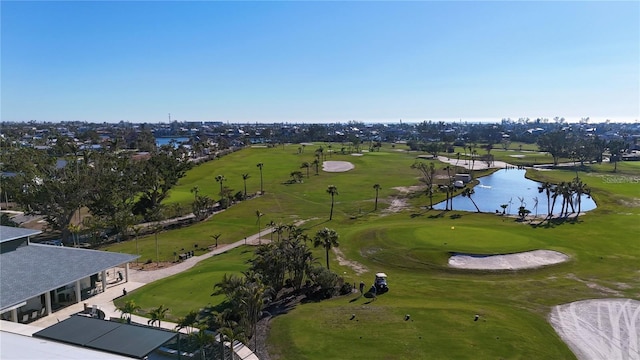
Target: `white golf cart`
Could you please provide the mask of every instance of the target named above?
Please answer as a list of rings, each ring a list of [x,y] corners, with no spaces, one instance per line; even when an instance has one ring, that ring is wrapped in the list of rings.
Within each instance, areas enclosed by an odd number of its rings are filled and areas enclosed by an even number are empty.
[[[386,293],[389,289],[387,283],[387,275],[384,273],[377,273],[375,276],[375,282],[374,284],[376,291],[377,294],[381,294]]]

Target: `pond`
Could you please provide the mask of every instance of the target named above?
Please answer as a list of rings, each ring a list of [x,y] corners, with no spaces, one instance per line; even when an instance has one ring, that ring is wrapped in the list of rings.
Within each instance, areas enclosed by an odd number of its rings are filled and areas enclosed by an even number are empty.
[[[516,215],[521,204],[520,197],[526,209],[530,210],[532,215],[544,216],[548,213],[547,197],[545,192],[539,193],[538,188],[542,184],[525,178],[526,170],[512,169],[501,169],[488,176],[479,178],[479,184],[474,187],[475,192],[472,197],[481,212],[502,212],[501,204],[509,204],[506,210],[507,214]],[[458,195],[453,198],[453,210],[476,212],[476,208],[468,197]],[[581,195],[581,212],[592,210],[596,208],[595,202],[588,195]],[[553,212],[559,214],[562,204],[562,197],[558,197]],[[445,202],[440,202],[433,207],[440,210],[445,209]],[[573,203],[577,212],[577,199],[574,198]],[[456,193],[461,194],[459,189]],[[554,202],[551,197],[550,202]]]

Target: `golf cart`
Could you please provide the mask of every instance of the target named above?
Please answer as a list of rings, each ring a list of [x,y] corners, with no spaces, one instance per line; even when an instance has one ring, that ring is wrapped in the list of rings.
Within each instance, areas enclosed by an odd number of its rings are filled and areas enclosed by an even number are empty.
[[[374,284],[376,291],[377,294],[381,294],[386,293],[389,289],[387,283],[387,275],[384,273],[377,273],[375,276],[375,282]]]

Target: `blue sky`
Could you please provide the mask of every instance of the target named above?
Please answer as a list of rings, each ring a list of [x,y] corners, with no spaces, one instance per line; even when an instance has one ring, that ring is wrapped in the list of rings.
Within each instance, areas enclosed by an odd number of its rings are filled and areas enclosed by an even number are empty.
[[[616,121],[640,121],[640,2],[620,2],[300,2],[123,2],[23,2],[1,1],[1,121],[53,121],[76,120],[95,122],[168,122],[168,112],[176,120],[206,120],[236,122],[386,122],[435,120],[491,120],[561,116],[570,121],[589,116],[593,121],[608,119]]]

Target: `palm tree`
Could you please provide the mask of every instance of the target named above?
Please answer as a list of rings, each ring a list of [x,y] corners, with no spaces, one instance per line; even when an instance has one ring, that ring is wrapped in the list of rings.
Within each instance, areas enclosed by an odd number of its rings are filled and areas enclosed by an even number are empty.
[[[480,211],[476,203],[475,202],[472,198],[472,196],[475,192],[473,188],[465,188],[462,193],[463,198],[464,197],[468,197],[471,200],[475,207],[478,213],[480,213]]]
[[[591,192],[590,190],[585,183],[578,179],[576,179],[574,184],[574,188],[577,198],[577,213],[574,219],[575,220],[577,221],[577,219],[581,211],[581,197],[584,193],[585,194],[589,197]]]
[[[378,199],[379,191],[381,188],[381,186],[377,183],[373,185],[373,187],[376,193],[375,202],[374,211],[376,211],[378,206]]]
[[[161,320],[164,320],[166,316],[166,312],[170,309],[163,306],[165,305],[161,305],[157,308],[153,309],[150,313],[151,319],[148,320],[148,325],[149,325],[153,326],[156,322],[158,323],[158,327],[161,327]]]
[[[199,314],[199,312],[195,310],[191,310],[188,314],[183,317],[180,317],[177,322],[175,329],[177,331],[181,330],[181,329],[185,328],[187,329],[187,333],[190,334],[193,332],[193,328],[194,326],[197,322]]]
[[[219,182],[220,184],[220,194],[222,197],[223,191],[223,184],[226,179],[224,176],[225,175],[217,175],[215,178],[216,182]]]
[[[258,236],[259,244],[261,244],[261,229],[260,220],[262,216],[264,216],[265,215],[258,210],[256,210],[256,214],[258,227]]]
[[[331,207],[330,216],[329,220],[332,220],[333,211],[334,207],[334,196],[337,195],[338,195],[338,191],[337,187],[333,185],[329,185],[326,191],[326,192],[330,194],[331,198]]]
[[[141,307],[140,306],[136,304],[134,300],[128,300],[120,307],[118,307],[118,309],[121,313],[121,319],[122,319],[126,318],[128,323],[131,323],[131,315],[137,311],[141,309]]]
[[[234,342],[240,340],[245,340],[245,334],[244,330],[240,327],[236,325],[237,326],[231,327],[223,327],[218,329],[221,338],[220,341],[222,342],[226,339],[229,343],[230,350],[231,354],[231,360],[236,360],[236,355],[234,349]]]
[[[195,340],[195,342],[198,346],[200,350],[200,356],[201,360],[206,360],[206,347],[211,344],[215,342],[215,337],[207,332],[206,326],[200,326],[197,332],[190,333],[190,337]]]
[[[551,193],[552,202],[548,216],[549,219],[553,217],[553,212],[555,205],[557,197],[561,195],[560,189],[559,189],[557,185],[550,189]]]
[[[221,233],[218,233],[210,236],[215,240],[215,246],[217,249],[218,245],[218,241],[221,236]]]
[[[260,172],[260,193],[262,196],[263,192],[263,168],[264,164],[262,163],[258,163],[256,166],[259,168]]]
[[[318,159],[317,158],[311,163],[314,165],[315,169],[315,175],[319,175],[319,165],[320,163]]]
[[[191,194],[192,193],[194,193],[194,197],[196,201],[197,200],[199,191],[199,187],[197,185],[190,189]]]
[[[244,184],[244,197],[246,200],[247,196],[247,191],[246,180],[251,177],[250,176],[248,173],[244,173],[243,175],[242,173],[242,177]]]
[[[314,241],[314,247],[322,246],[325,250],[326,256],[326,261],[327,269],[329,269],[329,250],[333,247],[338,247],[339,245],[338,239],[339,237],[336,231],[332,229],[325,227],[317,232]]]
[[[257,349],[257,338],[256,333],[257,327],[257,323],[260,319],[263,310],[265,306],[265,302],[269,293],[269,289],[259,281],[246,282],[241,291],[242,295],[241,306],[241,310],[246,337],[253,337],[255,342],[254,345]]]
[[[547,199],[547,208],[548,206],[547,214],[549,215],[551,212],[551,203],[550,199],[551,195],[551,191],[553,188],[552,184],[548,182],[544,182],[541,186],[538,187],[538,192],[541,193],[545,192]]]
[[[309,177],[309,173],[310,163],[308,162],[303,162],[300,168],[305,169],[306,169],[307,175],[308,179]]]

